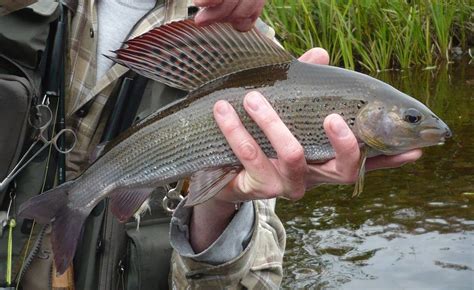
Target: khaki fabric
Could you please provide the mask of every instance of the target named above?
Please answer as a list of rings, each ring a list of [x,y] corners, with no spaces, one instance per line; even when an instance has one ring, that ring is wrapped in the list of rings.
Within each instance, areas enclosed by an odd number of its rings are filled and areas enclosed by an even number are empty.
[[[66,104],[67,126],[76,131],[78,142],[75,148],[67,157],[68,179],[75,177],[87,167],[90,152],[95,148],[101,136],[109,110],[107,104],[110,96],[119,78],[129,70],[119,65],[115,65],[96,83],[97,21],[96,0],[65,0],[64,2],[71,10],[70,27],[68,43],[66,71]],[[282,278],[282,262],[285,245],[285,230],[273,210],[273,206],[265,201],[255,201],[254,206],[257,216],[251,241],[246,249],[239,257],[222,265],[213,266],[182,258],[174,252],[172,260],[172,284],[174,289],[271,289],[278,288]],[[164,5],[158,5],[139,22],[131,32],[130,37],[135,37],[157,26],[169,21],[183,19],[187,13],[187,7],[193,2],[189,0],[170,0]],[[265,33],[272,37],[274,33],[272,29],[266,29]]]
[[[181,257],[174,251],[172,259],[172,289],[179,289],[278,289],[282,279],[283,273],[282,263],[283,255],[286,243],[286,235],[284,227],[274,212],[270,201],[262,201],[253,201],[256,216],[253,235],[246,249],[235,259],[223,264],[216,266],[204,263],[198,262],[188,258]]]

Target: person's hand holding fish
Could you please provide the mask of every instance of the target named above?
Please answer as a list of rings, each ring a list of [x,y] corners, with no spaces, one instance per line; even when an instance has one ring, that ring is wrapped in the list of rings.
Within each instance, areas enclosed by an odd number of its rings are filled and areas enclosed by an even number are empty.
[[[257,92],[251,92],[245,96],[244,106],[247,112],[260,127],[270,141],[277,153],[278,159],[270,159],[265,155],[251,135],[244,127],[236,113],[227,101],[219,101],[214,108],[215,119],[237,157],[245,167],[216,198],[222,201],[231,202],[278,197],[283,197],[294,200],[302,197],[307,189],[324,183],[343,184],[348,184],[356,182],[358,173],[361,154],[358,141],[342,117],[336,114],[329,115],[325,120],[324,125],[325,131],[335,151],[335,158],[321,164],[308,165],[305,158],[303,148],[263,96]],[[398,167],[407,163],[416,161],[422,154],[421,150],[416,149],[401,154],[389,156],[384,155],[368,158],[366,162],[366,170]],[[329,57],[326,51],[320,48],[313,48],[300,57],[300,61],[310,63],[328,65]]]
[[[202,8],[196,16],[195,19],[197,25],[205,25],[217,22],[226,22],[231,23],[234,28],[240,31],[247,31],[252,28],[255,22],[261,13],[266,0],[194,0],[195,5]]]

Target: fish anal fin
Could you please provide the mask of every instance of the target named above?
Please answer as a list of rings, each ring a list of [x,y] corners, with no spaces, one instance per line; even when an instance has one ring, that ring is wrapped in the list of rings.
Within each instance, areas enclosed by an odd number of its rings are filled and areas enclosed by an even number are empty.
[[[220,191],[242,170],[242,166],[233,166],[209,168],[195,173],[191,176],[189,191],[188,197],[185,206],[192,206],[203,203],[216,195]]]
[[[121,223],[125,222],[131,217],[139,210],[142,205],[149,197],[154,188],[120,188],[115,190],[110,196],[110,208],[113,214],[118,218]]]
[[[267,37],[263,35],[254,28],[247,32],[238,32],[228,23],[216,23],[203,27],[198,27],[191,18],[163,25],[126,42],[124,48],[115,51],[117,57],[108,57],[117,62],[145,76],[173,87],[187,91],[192,91],[211,81],[232,73],[253,68],[290,62],[293,58],[290,54]]]

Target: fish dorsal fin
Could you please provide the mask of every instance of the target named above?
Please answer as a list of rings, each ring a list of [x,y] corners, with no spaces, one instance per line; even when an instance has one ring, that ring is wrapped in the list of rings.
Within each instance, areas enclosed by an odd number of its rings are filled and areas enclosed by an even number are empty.
[[[254,28],[247,32],[239,32],[233,29],[230,24],[218,23],[202,27],[197,27],[192,19],[174,22],[159,27],[126,42],[124,48],[115,51],[117,57],[109,57],[114,61],[127,67],[149,78],[186,91],[192,91],[211,81],[232,73],[263,66],[290,62],[293,58],[290,54],[270,39],[260,33]]]

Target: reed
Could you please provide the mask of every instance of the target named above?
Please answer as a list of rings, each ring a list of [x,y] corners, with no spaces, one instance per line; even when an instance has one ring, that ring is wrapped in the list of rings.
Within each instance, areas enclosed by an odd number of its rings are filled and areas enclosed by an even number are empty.
[[[381,71],[389,69],[404,69],[416,66],[431,68],[441,63],[450,61],[453,47],[458,45],[464,51],[468,50],[468,41],[474,37],[474,5],[471,4],[472,0],[364,0],[296,0],[292,1],[280,0],[268,0],[263,15],[265,21],[274,27],[283,45],[297,56],[313,46],[325,47],[330,54],[331,63],[353,69],[361,69],[369,71]]]

